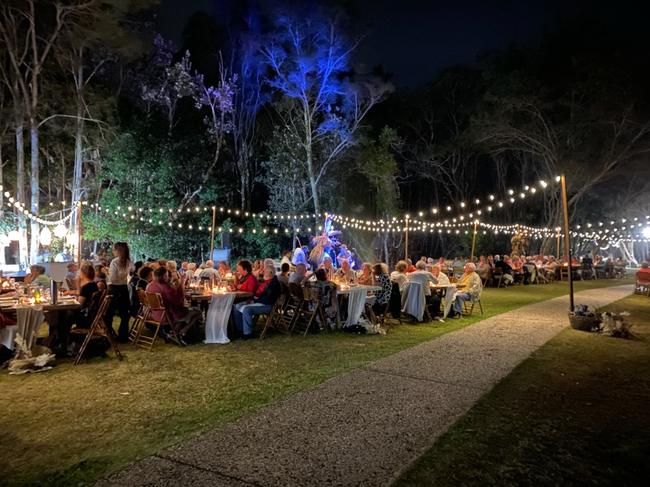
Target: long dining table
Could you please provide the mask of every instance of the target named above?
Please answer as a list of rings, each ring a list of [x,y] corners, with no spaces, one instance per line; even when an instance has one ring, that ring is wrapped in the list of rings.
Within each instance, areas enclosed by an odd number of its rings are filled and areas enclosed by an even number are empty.
[[[379,286],[367,285],[337,285],[337,297],[341,298],[342,297],[347,296],[348,300],[347,309],[347,318],[345,322],[345,326],[350,326],[358,324],[365,307],[365,305],[369,296],[369,292],[379,291],[383,288]],[[340,316],[340,306],[337,306],[337,325],[339,328],[341,323]]]

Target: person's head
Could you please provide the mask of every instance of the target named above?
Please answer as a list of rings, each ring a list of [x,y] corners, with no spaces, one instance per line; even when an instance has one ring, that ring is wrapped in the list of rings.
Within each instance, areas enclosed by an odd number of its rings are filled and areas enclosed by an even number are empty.
[[[148,282],[150,282],[153,280],[153,276],[154,270],[150,267],[149,266],[145,266],[140,269],[139,273],[139,277],[144,280]]]
[[[275,275],[275,267],[273,266],[266,266],[264,269],[263,278],[264,280],[268,280],[273,278]]]
[[[349,259],[341,259],[341,262],[340,262],[342,270],[346,272],[350,270],[350,264],[348,260]]]
[[[641,264],[641,268],[646,269],[648,269],[650,266],[650,264],[648,262],[644,262]]]
[[[426,269],[426,264],[424,261],[420,260],[416,263],[416,265],[415,266],[417,270],[422,271]]]
[[[84,262],[81,266],[79,272],[80,276],[84,279],[88,281],[93,281],[95,278],[95,269],[91,263],[89,262]]]
[[[107,280],[107,276],[105,272],[101,271],[100,272],[96,272],[95,277],[95,282],[104,282]]]
[[[171,272],[173,272],[177,270],[177,264],[175,261],[171,260],[169,261],[167,261],[166,265],[167,269]]]
[[[187,270],[192,271],[196,270],[197,265],[195,264],[197,263],[188,263],[187,268]]]
[[[168,271],[165,267],[161,266],[154,270],[154,277],[157,282],[167,282],[169,277],[169,275]]]
[[[240,260],[237,264],[237,269],[240,274],[246,274],[251,273],[253,269],[250,261],[243,259],[244,260]]]
[[[36,275],[39,276],[45,274],[45,267],[44,267],[41,265],[35,265],[34,268],[35,272],[36,270]]]
[[[265,269],[267,267],[271,267],[275,269],[275,263],[274,259],[268,258],[267,258],[263,261]]]
[[[291,258],[292,252],[291,250],[285,250],[283,253],[283,257],[286,257]]]
[[[128,245],[126,242],[116,242],[113,246],[113,255],[119,259],[120,264],[125,265],[130,259],[130,253]]]
[[[325,269],[318,269],[315,274],[316,276],[317,281],[327,281],[327,271],[326,273]]]
[[[408,258],[404,260],[406,261],[408,267],[412,266],[413,264],[412,265],[412,260]]]
[[[305,264],[303,263],[298,263],[295,268],[295,272],[299,275],[303,276],[306,275],[307,269]]]
[[[398,261],[395,267],[396,272],[400,273],[404,273],[407,269],[408,268],[408,264],[406,261],[402,260],[400,261]]]
[[[72,273],[76,273],[77,271],[77,264],[72,262],[67,265],[68,272]]]
[[[207,260],[205,263],[205,268],[213,268],[214,266],[214,262],[211,260]]]
[[[474,263],[470,262],[469,262],[464,265],[464,272],[467,274],[469,274],[476,271],[476,266]]]
[[[332,260],[330,256],[326,254],[324,257],[323,262],[323,267],[327,269],[330,269],[332,266]]]
[[[377,263],[373,265],[372,266],[372,270],[373,274],[377,276],[388,273],[388,270],[386,264],[382,263]]]
[[[372,266],[370,263],[366,262],[362,264],[362,271],[363,275],[370,275],[372,272]]]
[[[290,266],[288,262],[287,264],[286,262],[281,265],[281,273],[284,275],[288,274],[290,270]]]
[[[435,265],[431,267],[431,271],[433,275],[437,277],[440,273],[440,267],[437,265]]]

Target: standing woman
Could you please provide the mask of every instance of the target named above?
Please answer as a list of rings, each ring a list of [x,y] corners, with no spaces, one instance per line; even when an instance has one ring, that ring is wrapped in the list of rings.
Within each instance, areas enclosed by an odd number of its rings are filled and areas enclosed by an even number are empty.
[[[112,329],[112,323],[114,315],[118,314],[120,321],[118,336],[119,341],[124,342],[128,341],[130,309],[130,304],[128,286],[129,274],[133,266],[130,257],[129,247],[126,242],[116,242],[113,246],[113,254],[115,258],[111,262],[109,268],[108,285],[108,293],[113,296],[111,305],[107,311],[105,321],[107,326]]]

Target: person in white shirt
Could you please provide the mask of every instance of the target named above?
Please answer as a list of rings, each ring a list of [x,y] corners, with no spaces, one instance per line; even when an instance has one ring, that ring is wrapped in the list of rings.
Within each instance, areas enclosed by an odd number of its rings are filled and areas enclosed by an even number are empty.
[[[438,284],[440,285],[449,286],[450,282],[448,276],[444,273],[443,273],[438,265],[434,265],[431,269],[431,271],[433,275],[436,279]]]
[[[211,283],[218,282],[221,280],[219,272],[214,268],[214,262],[211,260],[206,260],[204,269],[199,273],[199,279],[210,279]]]
[[[408,265],[406,261],[400,261],[396,264],[395,269],[390,275],[390,280],[397,283],[399,287],[401,293],[403,290],[405,285],[408,279],[406,272]]]
[[[118,331],[118,337],[119,341],[125,343],[128,341],[130,314],[130,302],[128,288],[129,275],[133,265],[131,261],[129,248],[126,242],[116,242],[113,246],[113,252],[114,258],[111,262],[109,267],[108,284],[108,293],[113,296],[111,303],[105,315],[105,323],[109,329],[112,329],[113,316],[117,313],[120,317],[120,323]]]
[[[440,314],[440,296],[436,293],[432,294],[430,284],[438,284],[438,281],[432,273],[426,270],[426,263],[421,260],[416,263],[416,270],[408,275],[409,282],[418,282],[423,288],[427,305],[432,316]]]

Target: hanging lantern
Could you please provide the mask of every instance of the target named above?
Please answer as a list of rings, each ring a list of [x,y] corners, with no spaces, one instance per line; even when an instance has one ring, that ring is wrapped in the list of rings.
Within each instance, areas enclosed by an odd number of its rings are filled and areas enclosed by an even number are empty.
[[[52,234],[48,227],[46,226],[41,230],[40,234],[40,238],[39,238],[41,245],[45,246],[49,246],[51,244],[52,238]]]
[[[54,236],[58,238],[63,238],[66,236],[67,232],[67,228],[62,224],[58,224],[54,229]]]
[[[20,240],[20,234],[17,230],[13,230],[9,232],[8,235],[9,240],[13,241],[17,241]]]

